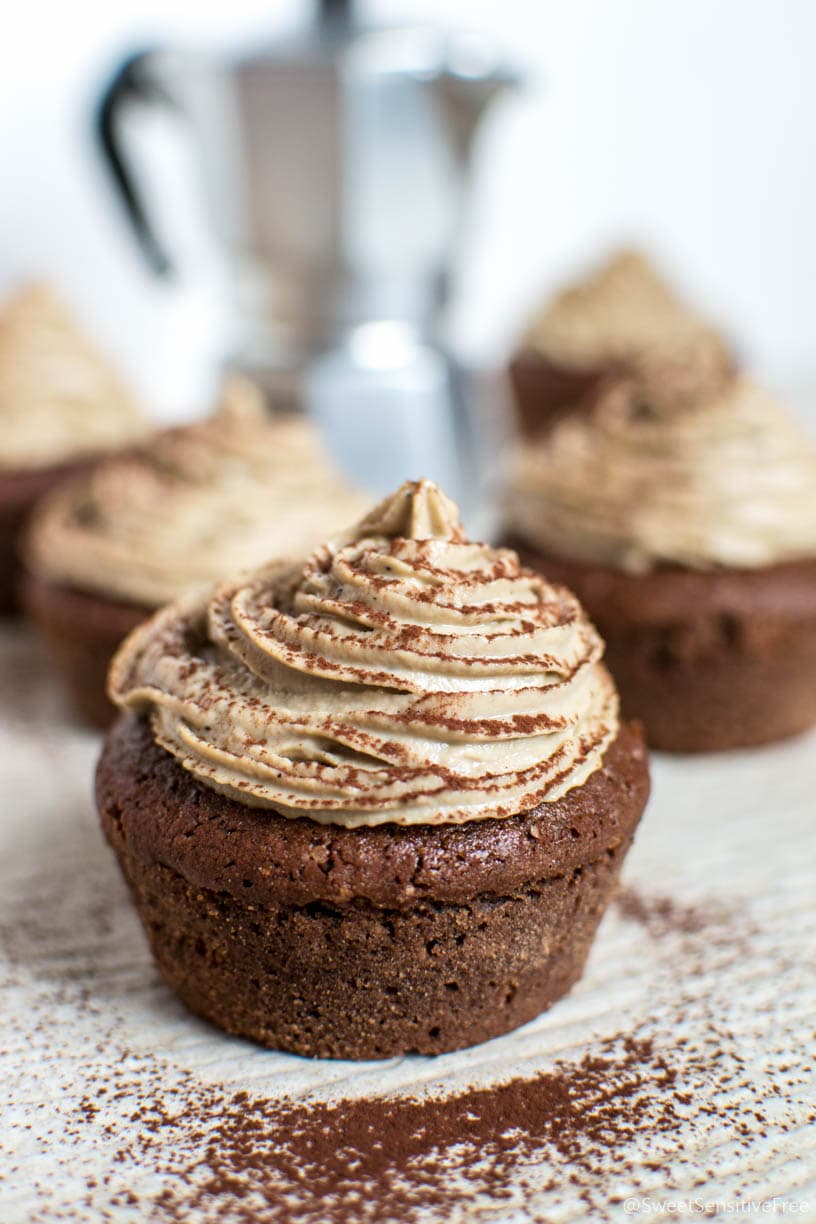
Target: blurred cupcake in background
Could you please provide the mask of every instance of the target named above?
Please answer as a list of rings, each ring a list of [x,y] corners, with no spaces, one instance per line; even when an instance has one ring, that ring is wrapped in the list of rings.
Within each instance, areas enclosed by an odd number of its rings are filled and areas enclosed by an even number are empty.
[[[575,591],[607,643],[607,661],[617,681],[626,715],[643,719],[651,746],[680,752],[726,749],[778,740],[816,724],[816,442],[770,395],[741,375],[693,401],[678,396],[670,369],[666,382],[653,370],[650,377],[615,377],[598,391],[591,408],[564,421],[537,443],[517,452],[507,506],[507,537],[528,564]]]
[[[52,650],[53,659],[86,722],[104,727],[113,713],[104,693],[110,657],[127,633],[160,606],[221,577],[274,556],[298,556],[311,550],[321,539],[360,515],[368,500],[347,486],[324,455],[316,428],[301,416],[271,415],[261,392],[243,379],[231,379],[218,412],[204,422],[163,431],[135,453],[106,460],[60,487],[36,509],[25,543],[23,597],[26,609]]]
[[[675,398],[696,398],[733,373],[737,361],[722,334],[679,299],[644,255],[627,249],[617,253],[585,279],[562,290],[530,324],[510,365],[510,375],[522,433],[529,438],[552,426],[574,410],[602,379],[617,371],[646,375],[658,368],[664,385],[672,380]]]
[[[21,529],[36,499],[94,456],[116,450],[145,435],[148,426],[108,362],[76,324],[70,313],[45,285],[31,285],[0,306],[0,612],[10,612],[16,607],[17,549]]]

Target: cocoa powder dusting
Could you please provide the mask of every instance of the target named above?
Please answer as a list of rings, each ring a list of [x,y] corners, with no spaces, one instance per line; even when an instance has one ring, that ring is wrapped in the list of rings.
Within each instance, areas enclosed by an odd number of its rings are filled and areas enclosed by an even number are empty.
[[[732,915],[727,908],[714,902],[697,905],[682,903],[668,896],[646,895],[631,887],[620,887],[613,901],[623,917],[641,925],[656,939],[672,933],[687,935],[695,935],[720,926],[726,931],[728,939],[733,940],[735,934],[732,922]]]
[[[328,1224],[353,1221],[410,1221],[432,1208],[441,1220],[475,1192],[500,1202],[526,1168],[545,1160],[586,1175],[598,1170],[609,1154],[624,1148],[639,1134],[670,1135],[683,1123],[683,1108],[670,1096],[677,1074],[651,1041],[622,1038],[603,1043],[598,1052],[536,1076],[444,1097],[347,1100],[334,1103],[283,1102],[197,1085],[189,1078],[169,1093],[161,1088],[147,1096],[130,1117],[137,1136],[121,1158],[150,1163],[167,1184],[149,1205],[169,1221],[203,1219],[252,1224],[270,1221]],[[81,1106],[81,1122],[93,1124],[97,1113],[93,1100]]]

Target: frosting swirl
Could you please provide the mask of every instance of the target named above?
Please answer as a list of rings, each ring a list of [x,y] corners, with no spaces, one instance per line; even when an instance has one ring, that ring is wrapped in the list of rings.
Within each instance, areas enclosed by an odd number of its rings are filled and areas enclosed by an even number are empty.
[[[271,416],[260,392],[249,382],[234,377],[227,383],[220,412],[202,423],[164,431],[138,452],[102,462],[90,472],[61,486],[35,514],[27,540],[26,561],[31,571],[51,581],[154,608],[198,587],[211,584],[227,574],[275,555],[299,555],[317,545],[336,522],[351,521],[363,510],[364,498],[347,487],[322,453],[318,431],[303,417]]]
[[[146,424],[107,363],[45,286],[32,286],[20,292],[0,309],[0,469],[41,468],[113,449],[146,433]]]
[[[521,567],[515,553],[466,540],[454,506],[430,481],[407,482],[349,532],[295,566],[272,565],[218,587],[209,600],[191,599],[164,610],[129,637],[112,664],[109,691],[120,707],[149,712],[156,741],[205,784],[247,804],[350,827],[383,824],[447,824],[517,814],[582,784],[599,766],[618,729],[617,693],[601,661],[602,643],[574,596]]]
[[[515,457],[508,506],[510,528],[551,555],[641,572],[665,563],[691,567],[758,567],[816,555],[816,446],[801,425],[762,390],[741,376],[694,405],[671,405],[659,385],[623,379],[606,385],[591,412],[562,423],[539,445]]]
[[[723,380],[733,368],[733,358],[720,334],[679,300],[650,263],[637,252],[625,250],[616,254],[584,281],[561,291],[529,326],[524,344],[558,363],[581,368],[617,363],[646,376],[658,365],[664,386],[671,375],[674,395],[692,395]]]

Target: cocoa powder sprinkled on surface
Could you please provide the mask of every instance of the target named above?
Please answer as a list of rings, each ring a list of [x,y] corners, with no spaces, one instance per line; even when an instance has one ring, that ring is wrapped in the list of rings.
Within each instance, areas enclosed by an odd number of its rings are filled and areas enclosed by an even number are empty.
[[[659,938],[670,934],[695,935],[722,927],[730,943],[734,941],[735,931],[732,912],[715,902],[694,905],[677,901],[669,896],[645,894],[631,887],[620,887],[614,899],[614,904],[624,918],[636,922],[645,928],[652,937]]]
[[[495,1202],[512,1195],[511,1184],[528,1167],[546,1160],[574,1175],[600,1172],[604,1160],[642,1134],[672,1135],[683,1122],[683,1107],[670,1094],[678,1074],[651,1041],[623,1038],[603,1043],[598,1052],[532,1077],[444,1097],[347,1100],[334,1103],[281,1102],[184,1082],[168,1093],[147,1094],[130,1118],[137,1134],[120,1159],[151,1164],[166,1180],[166,1186],[149,1205],[168,1220],[209,1219],[247,1224],[271,1220],[331,1224],[349,1221],[411,1221],[431,1208],[442,1219],[468,1196],[479,1192]],[[85,1101],[80,1109],[83,1124],[93,1124],[96,1112],[92,1101]]]

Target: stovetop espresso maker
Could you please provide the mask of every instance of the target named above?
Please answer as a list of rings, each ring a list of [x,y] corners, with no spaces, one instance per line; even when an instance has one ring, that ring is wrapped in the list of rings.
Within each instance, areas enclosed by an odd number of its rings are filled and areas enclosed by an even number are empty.
[[[198,197],[226,275],[232,320],[229,364],[255,376],[278,407],[308,407],[324,422],[337,455],[351,474],[378,492],[406,474],[438,477],[466,500],[479,462],[466,385],[439,331],[466,198],[471,142],[491,99],[517,79],[481,36],[430,28],[376,28],[359,23],[349,0],[322,0],[309,24],[298,34],[220,61],[181,51],[154,49],[130,58],[117,72],[100,103],[98,127],[104,153],[142,251],[158,276],[172,275],[175,259],[158,206],[137,169],[127,135],[134,111],[145,108],[168,110],[181,118],[192,147]]]

